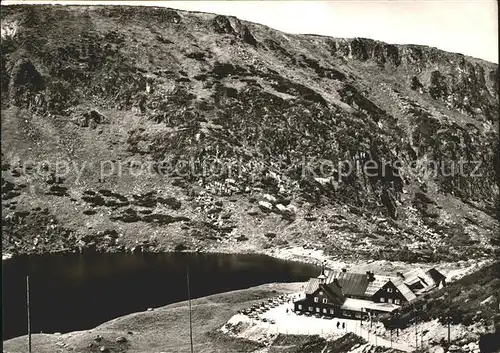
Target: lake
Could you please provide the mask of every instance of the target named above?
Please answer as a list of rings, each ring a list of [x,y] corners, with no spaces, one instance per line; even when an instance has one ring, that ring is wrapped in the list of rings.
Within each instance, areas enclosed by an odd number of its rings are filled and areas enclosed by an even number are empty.
[[[309,277],[318,275],[318,268],[311,265],[280,260],[262,255],[205,254],[196,253],[128,254],[58,254],[14,257],[3,262],[3,340],[27,334],[26,305],[26,275],[30,276],[31,321],[32,333],[51,333],[90,329],[111,319],[131,313],[182,301],[187,300],[186,268],[189,267],[191,294],[192,298],[196,298],[232,290],[241,289],[272,282],[287,282],[306,281]]]

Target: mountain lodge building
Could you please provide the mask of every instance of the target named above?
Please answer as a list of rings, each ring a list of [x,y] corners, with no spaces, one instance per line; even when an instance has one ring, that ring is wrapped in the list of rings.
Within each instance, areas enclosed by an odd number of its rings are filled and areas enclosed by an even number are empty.
[[[340,271],[322,269],[320,275],[309,280],[305,286],[304,297],[294,302],[294,308],[295,312],[301,312],[324,316],[355,318],[360,319],[372,315],[388,313],[398,309],[403,305],[416,299],[418,294],[444,284],[445,276],[433,269],[426,272],[420,269],[413,270],[404,275],[399,272],[397,277],[379,276],[368,270],[365,274],[348,272],[344,269]]]

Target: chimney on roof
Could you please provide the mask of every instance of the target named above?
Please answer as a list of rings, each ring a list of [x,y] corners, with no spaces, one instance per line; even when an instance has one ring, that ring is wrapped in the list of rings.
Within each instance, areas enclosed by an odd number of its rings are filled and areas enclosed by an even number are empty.
[[[347,269],[346,268],[342,268],[342,272],[345,272],[343,273],[347,272]]]
[[[405,278],[405,277],[402,272],[397,272],[397,276],[403,279]]]
[[[366,271],[366,273],[367,279],[371,282],[375,280],[374,275],[375,274],[371,271]]]

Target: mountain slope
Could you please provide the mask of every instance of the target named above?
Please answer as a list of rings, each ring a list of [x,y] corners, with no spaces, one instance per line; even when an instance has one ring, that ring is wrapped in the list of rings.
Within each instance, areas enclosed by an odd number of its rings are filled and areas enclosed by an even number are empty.
[[[345,256],[430,261],[487,256],[492,254],[491,236],[499,230],[494,208],[498,198],[498,65],[465,56],[416,45],[392,45],[366,39],[340,39],[308,35],[292,35],[230,17],[157,8],[110,7],[12,6],[2,7],[2,223],[4,252],[21,253],[80,249],[114,251],[140,247],[146,251],[176,249],[262,250],[292,245],[323,248],[327,253]]]

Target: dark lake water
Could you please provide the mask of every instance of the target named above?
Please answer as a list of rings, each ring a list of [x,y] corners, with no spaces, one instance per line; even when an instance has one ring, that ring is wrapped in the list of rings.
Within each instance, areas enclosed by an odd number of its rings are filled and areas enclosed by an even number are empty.
[[[50,333],[89,329],[113,318],[152,307],[158,307],[187,299],[186,269],[189,265],[192,298],[233,290],[240,289],[271,282],[285,282],[304,281],[317,274],[317,268],[310,265],[284,261],[261,255],[243,255],[169,253],[165,254],[82,254],[27,256],[9,259],[3,262],[3,340],[27,334],[26,305],[26,276],[30,275],[31,309],[32,333]]]

